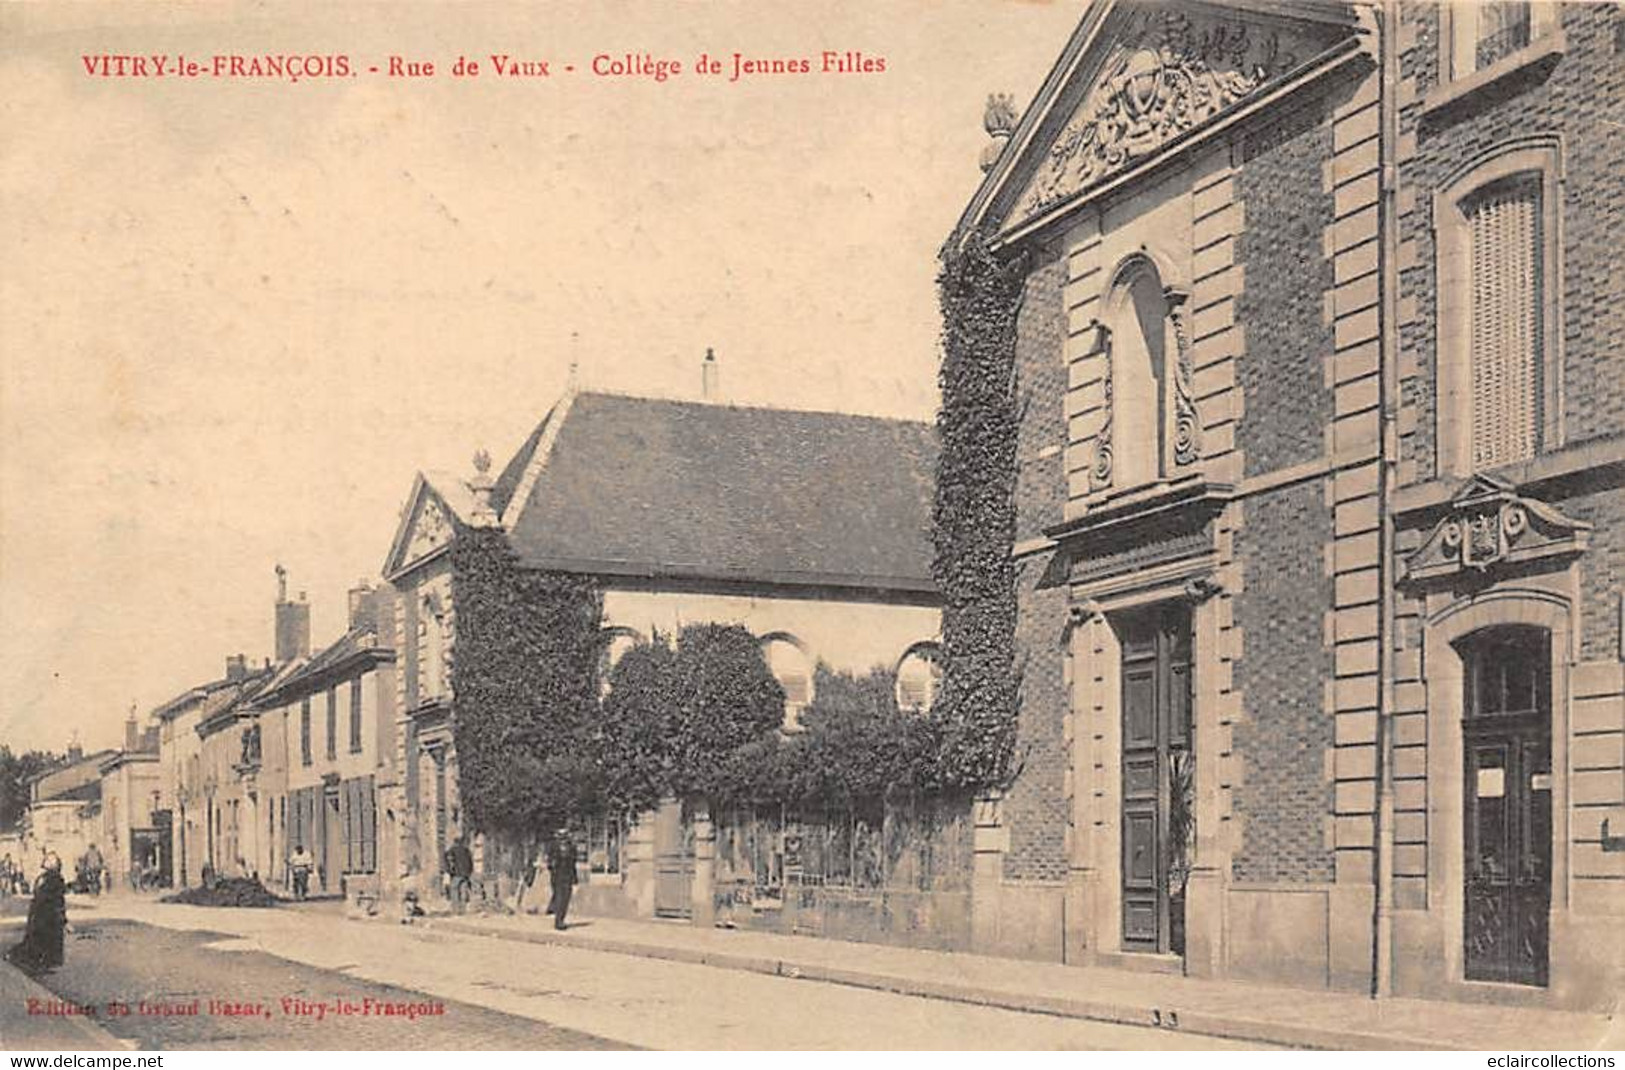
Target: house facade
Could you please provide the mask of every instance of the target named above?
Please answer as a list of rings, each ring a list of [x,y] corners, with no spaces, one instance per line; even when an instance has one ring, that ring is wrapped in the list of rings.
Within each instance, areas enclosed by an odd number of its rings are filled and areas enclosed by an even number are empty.
[[[317,860],[309,888],[311,894],[377,899],[380,880],[380,844],[391,835],[389,819],[380,813],[378,785],[392,767],[395,689],[392,648],[379,641],[374,590],[364,585],[349,592],[349,627],[343,636],[309,657],[296,662],[253,699],[259,726],[259,753],[252,769],[257,798],[253,813],[255,828],[264,830],[256,846],[264,881],[285,890],[292,887],[286,859],[301,845]]]
[[[1625,151],[1625,73],[1619,62],[1624,22],[1616,5],[1520,3],[1496,5],[1406,5],[1396,28],[1394,368],[1398,467],[1387,511],[1394,526],[1390,741],[1393,820],[1378,824],[1391,864],[1393,981],[1396,991],[1476,997],[1487,991],[1578,1006],[1622,989],[1625,893],[1625,778],[1622,768],[1622,582],[1625,578],[1625,366],[1617,343],[1625,282],[1614,261],[1625,233],[1625,198],[1617,172]]]
[[[1620,107],[1616,14],[1603,5],[1092,4],[1027,113],[991,107],[987,177],[961,219],[1025,266],[1016,355],[1022,395],[1017,502],[1024,770],[978,828],[977,944],[1034,956],[1357,990],[1583,1005],[1618,989],[1621,876],[1601,821],[1620,822],[1620,573],[1621,373],[1607,327],[1622,294],[1605,252],[1620,236],[1617,132],[1595,110]]]
[[[151,879],[166,879],[170,871],[171,842],[168,828],[159,823],[160,785],[158,735],[156,726],[141,730],[133,711],[126,724],[125,747],[99,764],[102,826],[99,839],[111,889],[134,887],[133,874],[151,874]]]
[[[393,588],[400,710],[402,865],[422,896],[437,894],[441,856],[450,840],[464,830],[457,799],[452,665],[456,634],[449,546],[459,525],[500,527],[525,567],[590,575],[602,592],[608,666],[627,647],[696,623],[737,623],[759,638],[766,662],[787,691],[786,729],[812,699],[817,666],[861,674],[877,667],[895,669],[910,653],[930,648],[939,630],[939,602],[930,578],[928,535],[934,436],[929,425],[862,417],[571,391],[555,406],[497,477],[419,476],[384,571]],[[715,823],[674,803],[627,826],[592,822],[582,830],[585,909],[643,915],[712,917],[717,876]]]

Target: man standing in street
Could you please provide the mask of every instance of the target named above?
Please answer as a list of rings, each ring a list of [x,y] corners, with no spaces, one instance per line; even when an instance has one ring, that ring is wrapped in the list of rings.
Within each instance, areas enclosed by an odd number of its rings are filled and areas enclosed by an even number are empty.
[[[451,846],[446,850],[443,865],[449,881],[449,891],[455,913],[460,914],[464,912],[470,897],[473,859],[464,836],[459,835]]]
[[[548,856],[551,890],[550,912],[554,917],[554,926],[556,930],[566,929],[566,917],[576,878],[577,855],[573,838],[568,829],[562,828],[556,831]]]
[[[301,843],[296,845],[294,852],[289,856],[288,864],[295,900],[304,901],[308,894],[309,879],[314,866],[314,858]]]

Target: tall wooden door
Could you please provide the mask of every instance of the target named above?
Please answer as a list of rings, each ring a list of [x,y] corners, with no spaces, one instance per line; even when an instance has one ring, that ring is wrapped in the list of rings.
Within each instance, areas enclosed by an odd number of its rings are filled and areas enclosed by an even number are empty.
[[[1464,855],[1465,859],[1464,970],[1467,979],[1538,985],[1547,984],[1552,851],[1550,662],[1548,633],[1533,628],[1499,628],[1471,637],[1464,645]]]
[[[692,887],[695,857],[692,824],[686,817],[683,804],[674,799],[662,803],[655,813],[654,832],[655,866],[655,912],[660,917],[690,917],[692,913]]]
[[[1189,608],[1177,604],[1136,612],[1117,621],[1122,653],[1121,840],[1122,947],[1126,950],[1183,954],[1185,846],[1190,842],[1191,708],[1191,641]]]

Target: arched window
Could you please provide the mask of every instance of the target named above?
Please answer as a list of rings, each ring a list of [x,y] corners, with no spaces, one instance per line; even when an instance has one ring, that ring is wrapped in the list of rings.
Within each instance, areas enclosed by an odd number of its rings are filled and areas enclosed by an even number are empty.
[[[935,642],[921,642],[910,647],[900,660],[896,672],[896,698],[899,709],[906,713],[924,713],[931,709],[940,693],[943,673],[940,645]]]
[[[1436,206],[1439,240],[1438,422],[1440,474],[1466,475],[1525,461],[1560,444],[1561,431],[1557,306],[1558,155],[1555,142],[1543,140],[1501,147],[1443,191]]]
[[[1192,393],[1188,335],[1184,323],[1186,292],[1166,285],[1155,265],[1144,255],[1135,255],[1118,270],[1105,301],[1101,335],[1097,343],[1104,355],[1104,419],[1099,433],[1092,487],[1130,489],[1174,476],[1183,467],[1196,463],[1199,451],[1197,414]]]
[[[622,626],[611,626],[603,629],[601,640],[602,644],[599,663],[599,676],[601,697],[607,695],[610,685],[610,675],[615,666],[626,653],[642,641],[642,637],[636,630]]]
[[[799,720],[802,713],[813,700],[814,692],[812,660],[800,641],[785,633],[778,633],[762,638],[761,645],[768,667],[785,692],[785,713],[783,727],[785,731],[797,731],[800,727]]]
[[[1164,425],[1166,404],[1167,305],[1156,270],[1146,261],[1137,261],[1121,280],[1110,310],[1113,348],[1114,400],[1114,458],[1119,486],[1131,487],[1159,479],[1166,470]]]

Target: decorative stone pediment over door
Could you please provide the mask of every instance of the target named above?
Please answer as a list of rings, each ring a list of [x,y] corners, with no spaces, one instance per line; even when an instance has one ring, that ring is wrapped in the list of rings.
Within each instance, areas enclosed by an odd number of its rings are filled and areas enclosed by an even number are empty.
[[[1577,555],[1586,549],[1592,525],[1571,519],[1544,502],[1517,494],[1511,485],[1488,476],[1476,476],[1460,489],[1419,547],[1405,561],[1404,582],[1446,581],[1466,575],[1482,574],[1535,561]]]

